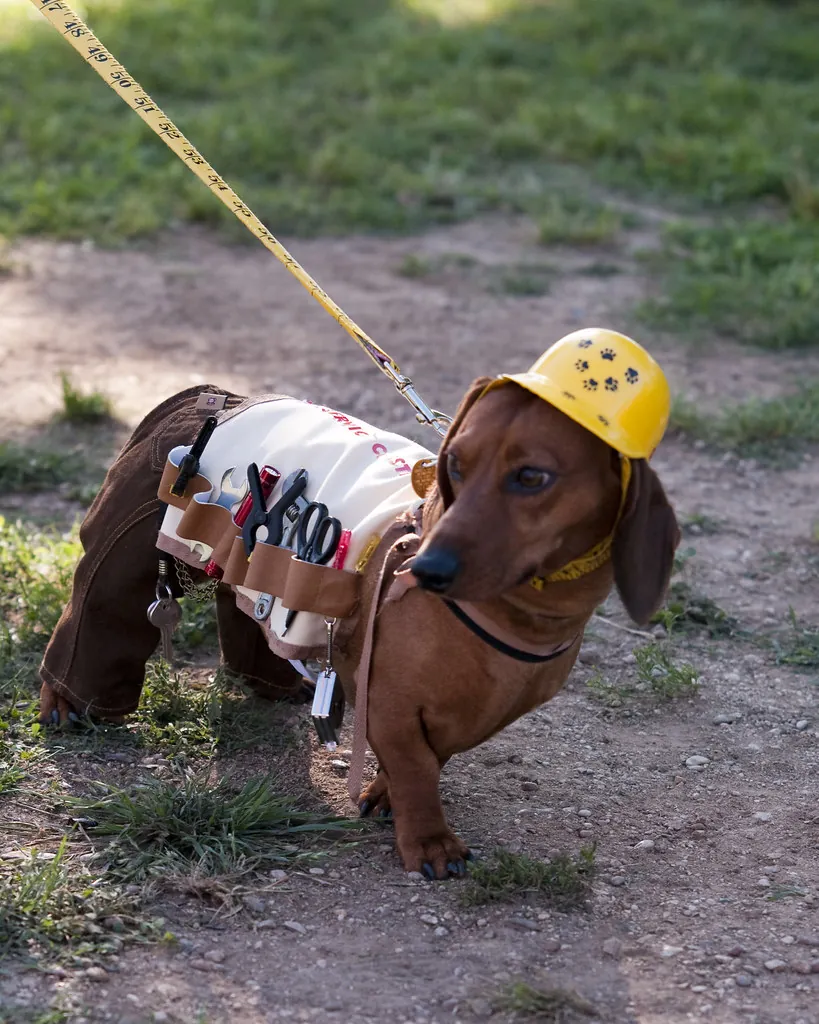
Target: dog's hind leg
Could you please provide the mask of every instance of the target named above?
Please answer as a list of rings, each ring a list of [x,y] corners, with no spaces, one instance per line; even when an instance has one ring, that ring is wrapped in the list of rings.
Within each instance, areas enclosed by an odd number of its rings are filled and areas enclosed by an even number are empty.
[[[144,678],[145,665],[159,642],[159,630],[147,621],[146,610],[154,599],[159,555],[156,545],[161,505],[156,492],[169,450],[179,444],[190,443],[200,429],[205,413],[195,409],[202,387],[179,393],[157,407],[139,424],[113,464],[79,531],[84,553],[75,571],[71,595],[46,649],[41,667],[41,718],[46,722],[63,721],[74,713],[89,713],[107,719],[117,719],[137,709]],[[173,574],[170,581],[176,595],[182,592]]]
[[[234,593],[225,587],[221,587],[217,593],[217,616],[220,645],[224,667],[238,675],[257,695],[269,700],[297,699],[303,694],[307,700],[307,692],[301,676],[290,663],[274,654],[267,644],[261,628],[255,621],[237,607]]]

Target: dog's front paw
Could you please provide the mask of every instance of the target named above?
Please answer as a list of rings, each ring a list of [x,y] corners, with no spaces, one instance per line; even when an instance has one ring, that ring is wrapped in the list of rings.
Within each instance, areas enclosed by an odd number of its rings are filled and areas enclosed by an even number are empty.
[[[398,838],[398,848],[405,870],[409,872],[419,872],[431,880],[466,876],[466,862],[472,858],[469,849],[454,833],[447,830],[435,835],[414,839]]]

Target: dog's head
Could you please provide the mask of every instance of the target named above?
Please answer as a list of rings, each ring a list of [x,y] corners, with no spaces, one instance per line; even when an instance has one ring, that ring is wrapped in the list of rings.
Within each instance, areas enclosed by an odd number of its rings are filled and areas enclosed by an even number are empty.
[[[426,501],[424,542],[411,567],[421,587],[454,599],[473,601],[493,599],[536,576],[547,576],[582,555],[613,532],[612,559],[616,583],[625,607],[636,622],[646,622],[663,601],[679,536],[676,520],[657,476],[644,459],[634,459],[626,495],[622,493],[620,456],[609,445],[549,403],[512,382],[486,391],[491,378],[478,378],[463,399],[439,452],[436,487]]]

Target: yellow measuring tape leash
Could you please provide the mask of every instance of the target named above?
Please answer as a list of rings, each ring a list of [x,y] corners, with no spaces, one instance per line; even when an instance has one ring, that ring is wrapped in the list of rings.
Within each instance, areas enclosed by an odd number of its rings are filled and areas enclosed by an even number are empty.
[[[413,382],[401,372],[394,360],[371,339],[329,296],[284,247],[178,129],[168,117],[95,36],[75,12],[60,0],[30,0],[33,4],[114,91],[118,94],[237,218],[293,275],[312,296],[347,332],[386,375],[415,409],[418,420],[429,424],[442,436],[445,432],[449,417],[428,407],[414,389]]]

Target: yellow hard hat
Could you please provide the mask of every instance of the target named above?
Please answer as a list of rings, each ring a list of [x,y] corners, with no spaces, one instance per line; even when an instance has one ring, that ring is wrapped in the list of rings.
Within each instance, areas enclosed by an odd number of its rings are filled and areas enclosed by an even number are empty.
[[[626,335],[604,328],[589,328],[572,332],[555,343],[524,373],[502,375],[488,387],[495,387],[506,381],[514,382],[552,404],[619,452],[632,458],[650,458],[665,433],[670,411],[670,391],[662,369],[643,347]]]

